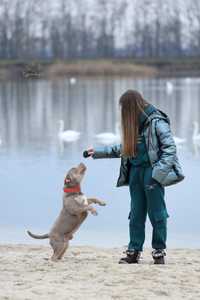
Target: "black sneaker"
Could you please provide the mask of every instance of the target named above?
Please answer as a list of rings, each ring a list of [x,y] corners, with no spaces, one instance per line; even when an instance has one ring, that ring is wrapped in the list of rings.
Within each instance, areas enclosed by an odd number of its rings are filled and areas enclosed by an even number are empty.
[[[141,256],[141,252],[136,250],[128,250],[125,252],[127,256],[122,258],[119,260],[119,264],[135,264],[139,262]]]
[[[152,255],[154,262],[154,264],[165,264],[165,260],[164,257],[166,256],[166,252],[162,249],[156,249],[152,251]]]

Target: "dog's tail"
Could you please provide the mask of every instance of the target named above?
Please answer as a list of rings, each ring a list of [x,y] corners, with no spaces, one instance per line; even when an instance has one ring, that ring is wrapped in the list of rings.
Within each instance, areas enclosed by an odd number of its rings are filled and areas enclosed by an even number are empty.
[[[26,232],[30,235],[29,236],[33,237],[31,238],[40,239],[45,239],[49,238],[49,234],[38,235],[34,234],[29,231]]]

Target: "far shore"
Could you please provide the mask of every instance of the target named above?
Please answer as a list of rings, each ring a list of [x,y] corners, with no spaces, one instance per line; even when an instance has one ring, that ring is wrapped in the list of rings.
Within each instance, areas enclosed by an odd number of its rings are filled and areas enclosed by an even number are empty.
[[[200,58],[173,58],[164,60],[162,59],[150,59],[143,58],[139,59],[92,59],[62,60],[44,61],[34,60],[30,61],[8,60],[0,60],[0,80],[33,79],[41,79],[39,78],[51,79],[59,77],[77,77],[82,76],[86,77],[111,76],[129,77],[138,78],[173,77],[195,77],[200,76]]]

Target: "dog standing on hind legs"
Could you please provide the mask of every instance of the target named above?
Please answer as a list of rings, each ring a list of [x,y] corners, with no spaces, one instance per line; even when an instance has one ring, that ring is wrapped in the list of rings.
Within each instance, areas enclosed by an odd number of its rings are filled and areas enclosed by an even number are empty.
[[[32,233],[29,231],[26,232],[33,238],[38,239],[44,239],[49,238],[51,247],[53,248],[53,254],[51,258],[54,262],[60,260],[63,256],[69,245],[69,240],[73,239],[73,235],[78,229],[87,217],[89,212],[94,215],[98,215],[96,209],[91,205],[92,203],[101,205],[102,206],[106,205],[106,203],[102,201],[95,198],[87,198],[81,191],[80,184],[85,174],[86,170],[86,166],[81,162],[77,167],[71,168],[68,172],[65,178],[64,183],[63,206],[61,211],[52,228],[48,234],[41,235],[37,235]]]

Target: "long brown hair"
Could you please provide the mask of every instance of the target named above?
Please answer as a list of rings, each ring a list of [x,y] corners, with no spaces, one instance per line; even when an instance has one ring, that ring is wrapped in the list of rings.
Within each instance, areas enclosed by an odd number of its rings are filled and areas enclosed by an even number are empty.
[[[137,90],[127,90],[120,98],[119,103],[121,107],[121,116],[122,138],[122,155],[130,157],[136,155],[136,148],[138,136],[139,128],[139,116],[141,112],[144,112],[144,107],[148,105],[148,103]]]

